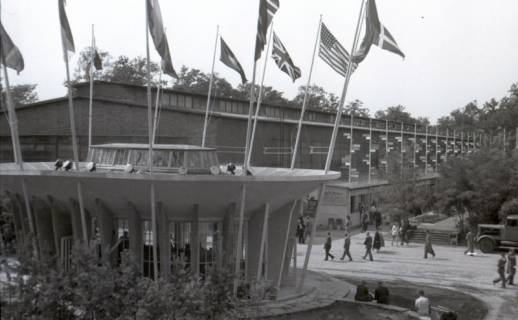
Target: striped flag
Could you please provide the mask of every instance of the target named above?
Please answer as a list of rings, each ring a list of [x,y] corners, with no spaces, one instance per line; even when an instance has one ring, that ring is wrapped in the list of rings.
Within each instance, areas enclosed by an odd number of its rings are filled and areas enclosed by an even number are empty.
[[[65,6],[65,0],[58,0],[59,15],[61,30],[62,42],[65,55],[68,51],[75,52],[75,49],[73,37],[64,6]]]
[[[255,61],[259,60],[262,52],[267,41],[267,32],[268,28],[272,21],[274,15],[279,7],[279,0],[260,0],[259,12],[258,21],[256,41],[255,56]]]
[[[301,77],[301,69],[295,66],[289,55],[287,51],[278,37],[274,31],[273,33],[273,44],[272,57],[275,61],[279,68],[286,73],[291,77],[293,82],[297,79]]]
[[[24,61],[20,51],[19,50],[12,41],[0,21],[0,55],[1,59],[0,60],[0,64],[4,65],[9,68],[11,68],[17,71],[17,73],[21,72],[24,68]]]
[[[367,55],[373,43],[383,49],[390,51],[399,55],[404,58],[405,56],[398,46],[395,40],[386,27],[381,24],[377,11],[375,0],[368,0],[368,4],[366,14],[366,32],[359,49],[354,56],[353,59],[355,63],[359,63],[363,61]]]
[[[147,0],[147,10],[149,26],[149,31],[152,37],[155,47],[157,51],[161,57],[161,63],[162,71],[167,74],[177,79],[178,77],[175,70],[173,66],[168,43],[163,24],[161,12],[158,0]]]
[[[247,81],[244,71],[241,65],[229,47],[223,39],[224,38],[220,37],[221,48],[220,57],[220,61],[232,69],[236,71],[240,74],[242,81],[244,85]]]
[[[348,65],[350,61],[350,55],[332,34],[323,22],[321,28],[320,34],[320,38],[319,57],[325,62],[334,70],[341,75],[345,77],[347,72]],[[353,71],[357,67],[353,65]]]

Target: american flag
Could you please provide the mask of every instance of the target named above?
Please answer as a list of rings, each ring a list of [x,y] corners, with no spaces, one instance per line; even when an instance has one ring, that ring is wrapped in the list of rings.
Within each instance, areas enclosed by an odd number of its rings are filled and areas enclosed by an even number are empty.
[[[320,38],[319,57],[327,63],[334,70],[341,75],[345,77],[347,72],[348,65],[350,60],[350,56],[349,54],[332,34],[326,26],[322,22],[320,34]],[[353,72],[357,65],[356,63],[353,67]]]
[[[291,77],[293,82],[301,76],[301,69],[295,66],[289,55],[287,51],[278,37],[274,31],[273,36],[273,44],[272,57],[275,61],[279,68],[286,73]]]
[[[259,12],[258,21],[256,41],[255,56],[255,61],[259,60],[260,58],[266,42],[268,28],[272,21],[274,15],[279,7],[279,0],[260,0]]]

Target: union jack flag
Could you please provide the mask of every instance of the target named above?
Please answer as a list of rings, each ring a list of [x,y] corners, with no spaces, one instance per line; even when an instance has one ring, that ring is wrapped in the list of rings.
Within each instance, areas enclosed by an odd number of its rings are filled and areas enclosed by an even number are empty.
[[[269,27],[277,10],[279,9],[279,0],[260,0],[259,13],[258,20],[256,41],[255,56],[255,61],[259,60],[262,52],[267,41],[266,39],[268,27]]]
[[[288,53],[286,49],[274,31],[273,36],[273,44],[272,57],[280,69],[291,77],[293,82],[297,79],[301,77],[301,69],[295,66]]]

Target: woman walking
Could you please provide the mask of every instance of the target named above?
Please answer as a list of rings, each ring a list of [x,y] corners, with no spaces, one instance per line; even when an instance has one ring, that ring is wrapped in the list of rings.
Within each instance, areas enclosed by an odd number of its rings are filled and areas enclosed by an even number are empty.
[[[397,247],[398,245],[399,238],[399,234],[400,226],[399,228],[398,224],[394,223],[391,230],[392,240],[391,245],[393,246],[395,241],[396,245]]]

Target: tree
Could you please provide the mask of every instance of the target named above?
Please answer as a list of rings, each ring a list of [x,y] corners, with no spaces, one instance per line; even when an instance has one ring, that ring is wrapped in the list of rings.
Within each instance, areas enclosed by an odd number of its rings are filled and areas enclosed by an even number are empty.
[[[183,65],[178,74],[179,79],[174,84],[173,88],[179,90],[204,94],[208,94],[210,82],[210,74],[206,74],[197,69],[190,69]],[[214,73],[213,80],[212,96],[213,95],[231,98],[238,96],[240,97],[230,83],[225,79],[220,77]]]
[[[290,101],[283,97],[283,93],[278,91],[274,89],[270,86],[263,86],[263,94],[262,103],[269,104],[279,106],[283,106],[290,105]],[[239,85],[236,91],[238,98],[249,100],[250,96],[251,83],[247,83]],[[257,96],[259,92],[259,85],[255,85],[255,99],[257,102]]]
[[[350,102],[345,106],[344,111],[345,114],[351,114],[355,117],[369,117],[369,110],[368,108],[363,106],[363,102],[357,99],[351,102]]]
[[[310,108],[320,110],[336,110],[338,103],[338,98],[332,93],[326,92],[324,88],[314,84],[308,87],[306,86],[300,86],[298,89],[298,94],[291,100],[292,104],[302,107],[306,90],[308,90],[307,103],[307,107]]]
[[[374,114],[375,118],[385,120],[396,122],[412,123],[416,121],[415,120],[410,113],[406,111],[404,106],[400,105],[396,105],[398,106],[393,106],[389,107],[384,110],[379,110]]]
[[[14,105],[17,106],[33,103],[38,101],[38,95],[35,90],[37,85],[35,84],[21,84],[19,85],[10,86],[10,90]],[[2,109],[4,109],[6,105],[7,101],[7,96],[3,86],[0,83]]]
[[[74,70],[73,77],[73,82],[89,81],[89,75],[86,70],[86,68],[91,59],[91,47],[85,47],[79,54],[77,64]],[[94,80],[101,79],[106,72],[105,70],[112,64],[113,57],[109,55],[109,53],[105,51],[97,50],[97,54],[98,53],[102,61],[103,69],[100,71],[96,71],[94,68]]]

